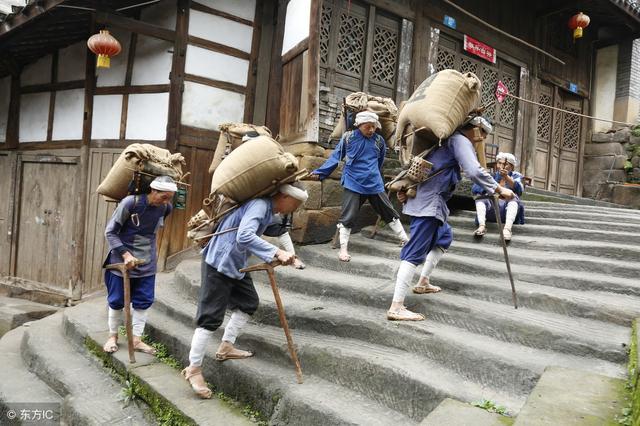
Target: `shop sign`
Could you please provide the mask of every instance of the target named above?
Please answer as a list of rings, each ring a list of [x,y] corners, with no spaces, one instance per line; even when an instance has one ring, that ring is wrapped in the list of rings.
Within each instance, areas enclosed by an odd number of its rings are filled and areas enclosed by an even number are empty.
[[[450,28],[455,29],[456,29],[457,24],[455,18],[451,17],[452,16],[445,15],[443,21],[444,25]]]
[[[471,37],[464,35],[464,50],[487,61],[495,64],[497,55],[495,49]]]

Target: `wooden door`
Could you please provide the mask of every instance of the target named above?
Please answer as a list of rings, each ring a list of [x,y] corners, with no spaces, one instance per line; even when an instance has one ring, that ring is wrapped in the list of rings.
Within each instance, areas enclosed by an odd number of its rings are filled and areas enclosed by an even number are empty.
[[[13,185],[15,177],[14,175],[15,165],[12,160],[11,156],[7,153],[0,153],[0,201],[0,231],[0,277],[10,275],[11,243],[12,237]]]
[[[50,287],[62,290],[68,289],[72,280],[75,255],[74,229],[77,221],[82,220],[77,213],[78,157],[61,158],[57,157],[21,156],[19,160],[18,207],[17,212],[15,276],[20,278],[45,284]]]

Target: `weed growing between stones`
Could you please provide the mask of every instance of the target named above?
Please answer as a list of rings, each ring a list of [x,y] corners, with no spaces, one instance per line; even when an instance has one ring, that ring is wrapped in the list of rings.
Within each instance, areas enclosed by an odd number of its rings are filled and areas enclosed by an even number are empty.
[[[640,389],[638,389],[638,367],[637,363],[638,357],[637,326],[637,320],[632,323],[631,341],[628,352],[629,356],[628,367],[628,379],[625,388],[626,393],[625,398],[626,402],[620,414],[615,416],[615,421],[621,425],[628,426],[637,425],[640,419]],[[640,131],[640,127],[637,129]]]
[[[496,403],[490,400],[482,399],[484,400],[472,402],[472,405],[476,407],[481,408],[487,411],[492,413],[496,413],[502,415],[508,415],[505,407],[497,405]]]

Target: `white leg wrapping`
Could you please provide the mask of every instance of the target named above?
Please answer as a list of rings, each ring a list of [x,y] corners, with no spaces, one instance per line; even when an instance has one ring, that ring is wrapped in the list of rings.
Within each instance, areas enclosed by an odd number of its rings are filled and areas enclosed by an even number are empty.
[[[350,235],[351,231],[351,228],[347,228],[342,225],[343,224],[338,224],[337,226],[339,230],[339,240],[341,249],[346,249],[347,248]]]
[[[401,261],[398,271],[397,275],[393,300],[394,303],[403,303],[416,269],[416,266],[409,262],[405,261]]]
[[[422,269],[421,276],[429,278],[431,274],[437,265],[440,260],[444,255],[445,251],[439,247],[434,247],[428,254]]]
[[[237,309],[232,312],[231,318],[226,326],[224,334],[221,341],[226,341],[231,343],[235,343],[236,339],[239,335],[242,329],[246,324],[251,316]]]
[[[134,336],[142,336],[146,322],[147,318],[147,309],[132,309],[132,327]]]
[[[477,217],[479,225],[485,225],[486,223],[486,205],[481,201],[476,201],[475,205],[476,209]]]
[[[505,227],[509,229],[511,229],[512,226],[514,222],[518,212],[518,203],[515,201],[510,201],[507,205],[506,210]]]
[[[110,307],[108,309],[108,325],[110,334],[117,334],[119,326],[123,324],[123,309],[115,310]]]
[[[401,222],[398,218],[396,218],[391,222],[390,221],[389,225],[392,230],[399,239],[403,241],[407,241],[408,239],[407,235]]]
[[[199,367],[202,365],[206,350],[206,348],[213,333],[213,332],[203,328],[199,327],[195,329],[194,334],[192,338],[191,346],[189,356],[190,366]]]
[[[291,238],[288,232],[285,233],[278,237],[279,243],[282,249],[290,253],[296,254],[295,253],[295,249]]]

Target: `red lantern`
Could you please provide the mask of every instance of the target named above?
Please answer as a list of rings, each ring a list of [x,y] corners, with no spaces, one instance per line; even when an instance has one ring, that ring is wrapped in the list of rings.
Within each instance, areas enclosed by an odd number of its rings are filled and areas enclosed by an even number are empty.
[[[583,35],[583,29],[589,25],[590,21],[589,16],[581,12],[570,18],[568,24],[569,28],[573,30],[573,39],[581,38]]]
[[[121,45],[114,37],[110,35],[108,30],[100,30],[99,34],[95,34],[88,39],[87,44],[88,48],[95,54],[98,55],[97,62],[97,68],[110,68],[110,57],[118,55],[121,51]]]

